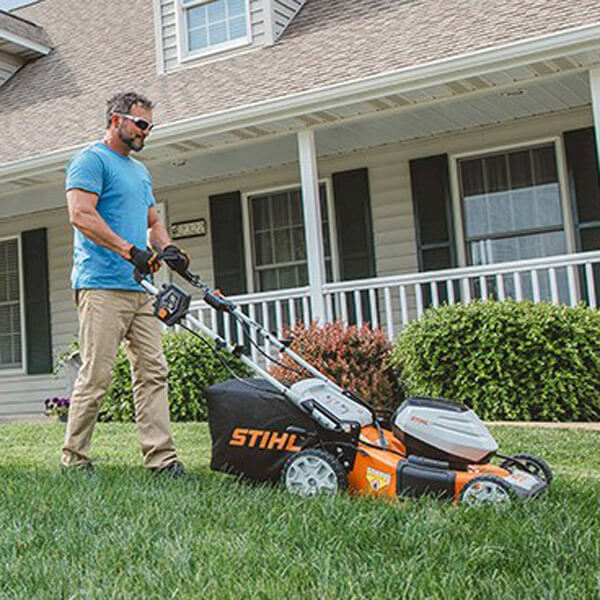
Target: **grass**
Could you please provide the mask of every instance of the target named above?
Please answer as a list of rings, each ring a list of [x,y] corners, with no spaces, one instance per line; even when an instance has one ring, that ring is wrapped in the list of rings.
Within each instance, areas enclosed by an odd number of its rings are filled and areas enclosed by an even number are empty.
[[[93,454],[98,468],[96,474],[59,473],[57,456],[65,427],[59,424],[19,425],[0,425],[0,599],[73,598],[131,599],[170,598],[284,598],[529,599],[600,598],[600,436],[599,432],[496,427],[492,430],[505,453],[528,451],[545,457],[556,473],[552,491],[541,501],[516,504],[507,511],[462,509],[430,498],[400,502],[341,497],[304,500],[291,497],[278,488],[241,484],[231,477],[209,472],[209,436],[205,424],[177,424],[174,429],[181,457],[195,477],[188,480],[165,480],[151,476],[142,470],[134,425],[126,424],[100,424],[95,431]]]

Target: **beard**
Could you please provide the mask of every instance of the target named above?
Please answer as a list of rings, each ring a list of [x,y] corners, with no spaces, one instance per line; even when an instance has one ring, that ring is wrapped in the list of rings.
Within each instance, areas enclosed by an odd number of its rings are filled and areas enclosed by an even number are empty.
[[[144,146],[144,137],[137,135],[126,134],[121,127],[118,132],[119,139],[132,151],[138,152],[142,150]]]

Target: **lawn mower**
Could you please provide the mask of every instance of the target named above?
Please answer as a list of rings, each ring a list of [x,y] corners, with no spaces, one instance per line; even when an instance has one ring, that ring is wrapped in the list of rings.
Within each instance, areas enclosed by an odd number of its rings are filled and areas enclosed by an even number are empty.
[[[236,356],[259,377],[242,380],[221,359],[232,374],[232,379],[207,388],[209,424],[212,441],[211,468],[256,481],[281,481],[289,492],[305,496],[348,490],[352,493],[376,495],[390,498],[433,494],[460,504],[509,504],[514,498],[536,498],[550,486],[552,472],[544,460],[529,454],[501,455],[498,446],[486,427],[472,410],[461,404],[442,399],[423,397],[407,398],[395,412],[382,416],[363,399],[336,384],[290,348],[291,340],[280,339],[193,273],[186,271],[182,276],[189,284],[200,290],[205,303],[220,313],[228,313],[245,334],[235,343],[230,343],[190,314],[191,295],[175,284],[163,284],[160,289],[137,272],[134,277],[154,298],[154,315],[169,326],[177,325],[201,339],[218,354],[224,349]],[[247,355],[247,345],[252,344],[268,360],[284,365],[263,348],[265,340],[282,355],[287,355],[307,378],[290,385],[280,382]],[[213,346],[201,333],[215,341]]]

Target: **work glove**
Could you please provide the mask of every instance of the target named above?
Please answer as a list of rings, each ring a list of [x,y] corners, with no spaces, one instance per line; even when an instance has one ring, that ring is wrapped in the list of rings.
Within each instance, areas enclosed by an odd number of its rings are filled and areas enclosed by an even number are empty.
[[[170,244],[165,247],[162,252],[161,255],[166,264],[173,270],[182,276],[187,271],[190,263],[190,259],[187,253],[186,253],[174,244]]]
[[[131,245],[128,252],[129,255],[127,260],[133,264],[141,275],[144,276],[155,273],[160,268],[161,263],[156,254],[149,250],[141,249]]]

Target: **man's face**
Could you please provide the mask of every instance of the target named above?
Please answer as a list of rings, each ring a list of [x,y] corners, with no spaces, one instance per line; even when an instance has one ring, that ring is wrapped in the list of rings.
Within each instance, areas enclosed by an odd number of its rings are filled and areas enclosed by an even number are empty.
[[[141,129],[135,122],[128,118],[120,116],[118,125],[116,127],[117,134],[122,142],[131,150],[138,152],[143,149],[146,137],[149,135],[150,131]],[[134,117],[140,117],[148,122],[152,123],[152,110],[138,105],[133,105],[128,114]]]

